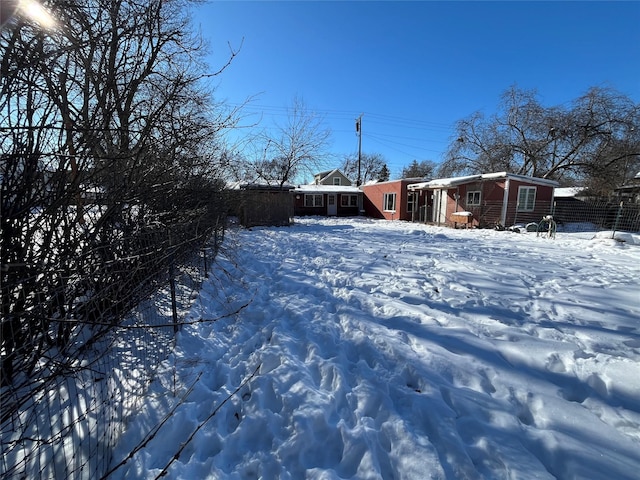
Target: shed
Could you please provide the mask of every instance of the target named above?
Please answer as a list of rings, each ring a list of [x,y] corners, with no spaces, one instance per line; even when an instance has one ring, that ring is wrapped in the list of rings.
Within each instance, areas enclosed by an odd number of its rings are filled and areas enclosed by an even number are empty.
[[[289,226],[293,221],[294,213],[292,195],[293,186],[287,185],[283,187],[263,184],[240,184],[233,189],[231,195],[231,213],[236,215],[242,225],[246,227],[261,226]]]
[[[503,226],[539,221],[544,215],[551,213],[553,208],[554,188],[558,186],[557,181],[502,172],[438,179],[408,185],[409,191],[421,191],[432,198],[432,208],[426,220],[440,225],[455,226],[459,223],[459,216],[453,215],[457,212],[470,212],[471,216],[467,224],[477,227],[483,227],[499,224]]]

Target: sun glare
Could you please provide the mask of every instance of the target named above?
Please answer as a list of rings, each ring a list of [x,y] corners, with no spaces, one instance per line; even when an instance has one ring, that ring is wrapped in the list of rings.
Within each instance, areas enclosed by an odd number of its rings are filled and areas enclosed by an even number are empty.
[[[38,2],[34,0],[21,0],[19,4],[20,10],[29,18],[37,22],[42,28],[51,29],[56,26],[55,18]]]

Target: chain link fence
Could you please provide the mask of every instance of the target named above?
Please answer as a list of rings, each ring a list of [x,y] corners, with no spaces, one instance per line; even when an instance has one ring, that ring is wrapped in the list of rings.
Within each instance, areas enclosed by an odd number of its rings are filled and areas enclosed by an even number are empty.
[[[217,230],[209,242],[200,249],[175,262],[154,280],[157,290],[151,293],[114,325],[114,319],[104,314],[100,321],[82,324],[76,321],[69,333],[70,340],[66,346],[50,345],[39,353],[36,365],[31,366],[14,355],[14,369],[12,383],[6,382],[1,389],[2,418],[0,448],[0,474],[1,478],[32,479],[88,479],[101,478],[109,466],[112,451],[127,419],[138,407],[156,370],[173,348],[175,334],[206,274],[206,269],[221,241],[222,230]],[[60,327],[52,321],[44,335]],[[122,272],[134,276],[133,271]]]
[[[595,232],[607,230],[616,231],[640,232],[640,204],[634,203],[597,201],[582,201],[570,198],[554,201],[553,215],[558,227],[558,232],[571,232],[582,233]]]
[[[163,183],[133,189],[104,182],[95,190],[88,189],[89,173],[83,183],[69,179],[63,164],[57,167],[59,175],[50,174],[56,164],[49,156],[34,157],[18,154],[0,156],[0,251],[1,255],[0,284],[0,477],[15,479],[90,479],[103,477],[110,461],[111,451],[129,415],[134,411],[155,371],[171,349],[180,322],[206,271],[205,263],[214,257],[225,230],[227,206],[224,194],[215,182],[168,179]]]
[[[640,204],[627,202],[583,201],[572,198],[565,198],[550,202],[536,202],[535,208],[530,211],[523,211],[515,204],[505,206],[500,202],[485,202],[480,206],[469,209],[479,228],[490,228],[507,229],[517,226],[524,227],[528,224],[541,222],[545,216],[551,215],[557,224],[557,232],[585,233],[609,230],[616,231],[640,232]],[[454,220],[450,216],[440,222],[434,221],[433,206],[424,206],[419,211],[415,221],[451,226],[455,226]],[[503,216],[506,221],[503,225]]]

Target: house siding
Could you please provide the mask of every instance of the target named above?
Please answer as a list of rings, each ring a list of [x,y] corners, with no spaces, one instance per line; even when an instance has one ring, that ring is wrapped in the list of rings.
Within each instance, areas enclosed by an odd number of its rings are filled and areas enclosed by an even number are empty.
[[[450,207],[450,212],[461,211],[468,211],[472,213],[471,226],[477,227],[501,222],[502,212],[505,190],[506,180],[499,180],[497,181],[481,181],[457,186],[451,194],[457,193],[460,197],[456,208],[455,200]],[[480,205],[467,205],[467,192],[479,191],[481,196],[480,201]],[[447,218],[449,226],[455,226],[455,218],[448,214]]]
[[[310,207],[305,205],[304,193],[297,193],[294,197],[294,214],[297,216],[328,216],[328,193],[319,193],[315,195],[323,195],[323,205],[319,207]],[[358,206],[342,206],[341,203],[343,195],[355,195],[336,193],[337,209],[337,216],[355,216],[359,215],[359,210]],[[356,195],[360,196],[363,194],[360,193]]]
[[[551,212],[554,188],[546,185],[540,185],[512,179],[500,179],[459,185],[447,191],[448,196],[446,222],[446,226],[456,226],[460,221],[452,214],[457,211],[470,211],[473,215],[470,226],[481,227],[496,224],[512,225],[516,223],[536,222]],[[536,191],[535,203],[533,211],[518,211],[518,201],[519,187],[534,187]],[[480,206],[471,206],[466,204],[467,193],[473,191],[481,191]],[[508,188],[505,207],[505,191],[508,184]],[[455,195],[459,195],[457,203]]]
[[[437,210],[441,205],[447,210],[443,215],[433,209],[425,221],[433,221],[438,224],[455,227],[462,223],[466,226],[484,227],[498,224],[508,226],[520,223],[538,222],[546,215],[552,211],[555,182],[537,178],[508,174],[489,174],[449,179],[436,180],[422,184],[417,184],[415,188],[422,190],[428,196],[435,193],[437,199],[441,192],[443,200],[432,208]],[[518,199],[520,187],[530,187],[535,188],[535,201],[531,210],[518,209]],[[480,192],[479,204],[468,204],[468,192]],[[473,213],[468,224],[465,218],[454,213],[464,211]]]
[[[550,214],[553,209],[553,197],[554,187],[532,184],[515,180],[511,180],[509,191],[509,197],[506,218],[506,224],[509,225],[520,223],[538,222],[546,215]],[[536,187],[535,205],[532,211],[518,211],[517,207],[518,201],[518,194],[520,186],[529,187]]]
[[[324,172],[314,175],[314,184],[318,185],[339,186],[352,186],[352,181],[341,172],[337,169],[332,171]],[[340,178],[340,183],[338,184],[334,183],[334,179]]]
[[[422,192],[415,192],[418,202],[414,205],[415,213],[408,211],[408,203],[409,195],[415,193],[408,191],[408,185],[417,181],[414,179],[403,179],[399,180],[379,183],[370,185],[361,186],[364,196],[364,209],[367,216],[374,218],[392,220],[403,220],[408,221],[417,220],[419,216],[419,209],[425,205],[426,197]],[[396,208],[395,212],[385,211],[383,205],[385,194],[396,194]]]

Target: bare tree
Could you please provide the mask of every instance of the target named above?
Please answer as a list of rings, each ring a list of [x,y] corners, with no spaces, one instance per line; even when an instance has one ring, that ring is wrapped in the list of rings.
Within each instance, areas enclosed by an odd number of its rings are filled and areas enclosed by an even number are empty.
[[[258,178],[265,182],[283,187],[286,183],[291,182],[303,174],[313,174],[323,167],[326,160],[331,131],[323,125],[323,118],[308,109],[301,97],[295,97],[288,111],[286,124],[275,124],[274,133],[264,133],[258,139],[260,147],[256,148],[251,165]]]
[[[372,181],[385,181],[389,179],[389,171],[384,157],[378,153],[369,154],[363,153],[361,156],[361,165],[360,169],[362,182],[365,183]],[[342,168],[342,171],[348,178],[353,179],[357,177],[358,169],[358,158],[354,155],[350,155],[345,158]]]
[[[170,265],[205,240],[218,222],[220,184],[216,180],[219,130],[234,124],[231,116],[210,102],[210,90],[203,81],[208,74],[202,60],[202,41],[190,32],[186,0],[136,2],[67,0],[48,3],[58,24],[47,32],[28,19],[15,14],[0,31],[0,145],[2,285],[2,385],[28,383],[44,374],[71,372],[88,340],[108,333],[135,304],[155,289]]]
[[[604,174],[609,180],[605,182],[611,186],[622,184],[637,163],[640,155],[640,139],[638,133],[640,118],[640,107],[625,96],[610,89],[593,88],[577,99],[568,107],[543,107],[537,100],[535,91],[523,91],[513,87],[503,94],[499,112],[488,119],[478,112],[458,122],[456,136],[439,171],[441,175],[503,171],[555,179],[566,182],[591,182],[597,179],[600,184]]]
[[[39,473],[48,477],[63,468],[89,468],[87,464],[53,456],[76,428],[89,437],[88,417],[102,430],[115,429],[113,405],[124,400],[110,395],[119,391],[104,358],[113,343],[123,343],[123,319],[175,276],[211,237],[218,239],[223,230],[226,208],[220,180],[220,132],[235,125],[235,111],[214,103],[207,79],[212,75],[203,61],[202,39],[192,33],[188,15],[190,0],[51,0],[46,3],[57,23],[48,30],[22,14],[22,1],[0,29],[0,311],[0,403],[3,407],[0,422],[0,477],[30,478]],[[84,381],[90,392],[95,380],[105,398],[92,398],[86,412],[60,400]],[[147,342],[158,332],[139,328],[142,333]],[[87,470],[78,475],[99,477],[101,473]],[[32,425],[50,421],[43,430]],[[107,434],[97,442],[109,441]]]

